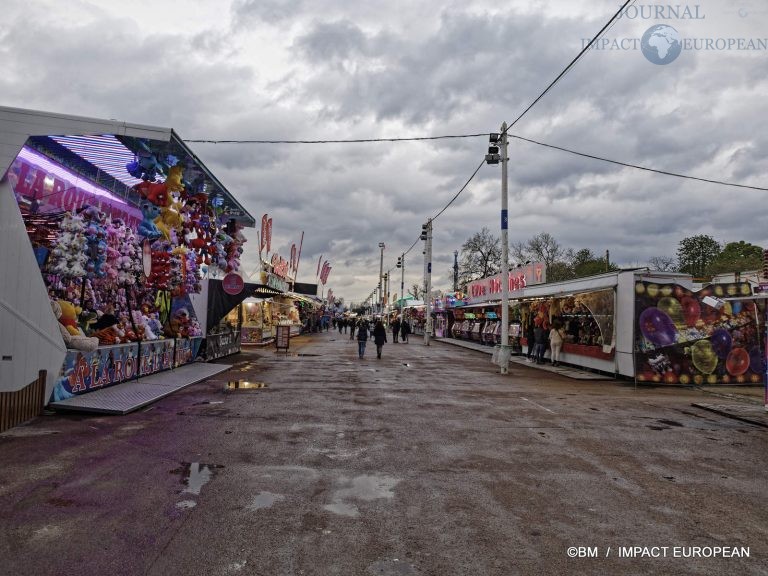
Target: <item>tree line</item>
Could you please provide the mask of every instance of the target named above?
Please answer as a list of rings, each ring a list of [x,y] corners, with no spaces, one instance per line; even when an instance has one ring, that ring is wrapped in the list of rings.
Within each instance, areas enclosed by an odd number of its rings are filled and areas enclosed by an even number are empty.
[[[721,243],[706,234],[683,238],[679,243],[676,256],[656,256],[649,259],[648,267],[656,271],[681,272],[690,274],[696,278],[706,279],[717,274],[742,272],[762,269],[763,248],[744,241]],[[550,233],[542,232],[524,242],[512,243],[509,249],[510,269],[533,262],[544,262],[547,272],[547,282],[557,282],[618,270],[619,266],[610,261],[608,251],[604,256],[596,254],[587,248],[576,249],[563,247]],[[469,282],[499,273],[501,269],[501,252],[500,239],[486,227],[466,240],[462,246],[459,264],[459,285],[464,286]]]

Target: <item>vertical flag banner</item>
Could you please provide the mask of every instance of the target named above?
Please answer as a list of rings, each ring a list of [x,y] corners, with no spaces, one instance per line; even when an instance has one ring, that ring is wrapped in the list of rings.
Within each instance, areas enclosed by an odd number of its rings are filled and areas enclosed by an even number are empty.
[[[264,214],[261,221],[260,248],[259,252],[262,253],[267,244],[267,233],[268,215]]]

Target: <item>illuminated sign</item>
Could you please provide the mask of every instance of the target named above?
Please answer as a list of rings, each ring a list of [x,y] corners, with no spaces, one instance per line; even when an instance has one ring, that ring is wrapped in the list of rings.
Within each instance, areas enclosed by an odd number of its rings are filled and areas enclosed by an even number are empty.
[[[521,291],[528,286],[546,283],[546,269],[544,263],[534,263],[509,270],[508,283],[508,289],[510,297],[519,296]],[[477,303],[492,300],[498,300],[502,293],[502,275],[500,273],[493,276],[470,282],[467,286],[467,291],[470,303]]]

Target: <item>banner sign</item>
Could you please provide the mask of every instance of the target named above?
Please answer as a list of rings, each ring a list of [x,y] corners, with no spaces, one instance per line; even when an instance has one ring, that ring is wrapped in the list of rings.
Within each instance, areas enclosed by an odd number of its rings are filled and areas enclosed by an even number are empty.
[[[724,298],[752,296],[752,291],[749,283],[715,284],[696,292],[675,284],[658,284],[650,282],[636,282],[635,287],[635,333],[636,379],[641,382],[675,384],[753,384],[762,382],[765,372],[765,351],[760,344],[761,314],[757,301],[748,299],[728,301]]]
[[[206,349],[205,356],[207,361],[210,361],[240,352],[241,348],[241,333],[238,331],[208,336],[206,339]]]
[[[17,195],[33,203],[35,209],[42,213],[58,211],[74,211],[85,206],[92,206],[110,215],[113,219],[120,218],[130,227],[137,228],[143,218],[141,211],[102,188],[90,183],[39,153],[25,146],[21,151],[9,169],[7,175],[14,191]]]

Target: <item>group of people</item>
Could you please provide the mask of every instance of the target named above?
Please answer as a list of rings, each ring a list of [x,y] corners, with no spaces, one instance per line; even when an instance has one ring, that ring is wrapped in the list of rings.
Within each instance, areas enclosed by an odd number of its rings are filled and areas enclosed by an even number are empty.
[[[361,320],[357,327],[358,355],[361,360],[364,356],[367,342],[369,338],[373,339],[376,346],[377,354],[377,358],[381,360],[383,346],[387,341],[387,332],[382,321],[377,320],[372,330],[369,329],[369,325],[367,321]],[[392,323],[393,343],[397,343],[399,335],[403,343],[408,343],[408,336],[411,332],[410,325],[406,319],[397,318]],[[355,327],[353,324],[350,339],[354,336],[355,331]]]
[[[536,317],[529,323],[526,335],[528,344],[527,358],[529,362],[534,362],[537,364],[544,364],[544,357],[548,345],[551,350],[551,358],[553,366],[557,366],[560,362],[560,357],[563,343],[566,338],[566,333],[562,325],[558,322],[554,322],[551,326],[547,327],[541,317]]]

